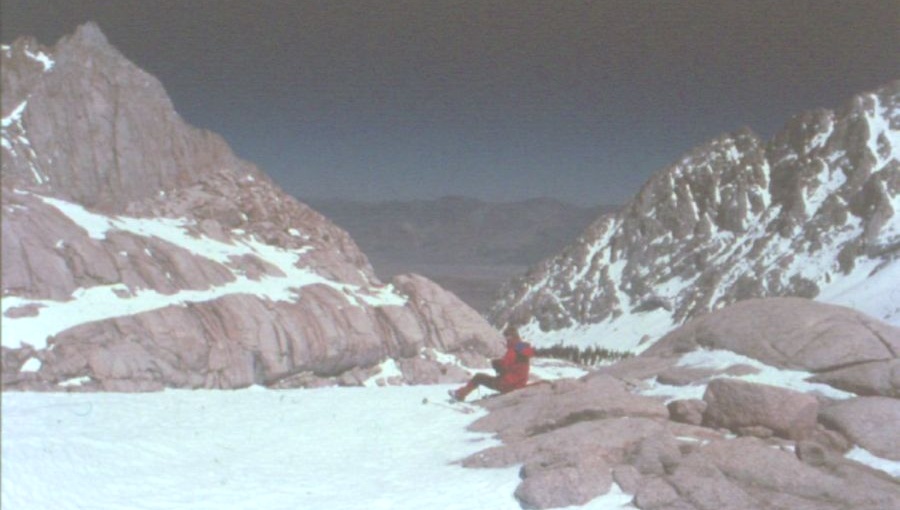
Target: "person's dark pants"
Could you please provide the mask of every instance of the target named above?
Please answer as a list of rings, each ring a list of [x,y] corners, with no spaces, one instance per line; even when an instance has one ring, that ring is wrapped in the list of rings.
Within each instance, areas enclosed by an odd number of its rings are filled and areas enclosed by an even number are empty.
[[[481,385],[499,392],[499,388],[500,376],[492,376],[482,373],[478,373],[464,386],[455,391],[456,398],[459,400],[464,400],[467,396],[467,395]]]

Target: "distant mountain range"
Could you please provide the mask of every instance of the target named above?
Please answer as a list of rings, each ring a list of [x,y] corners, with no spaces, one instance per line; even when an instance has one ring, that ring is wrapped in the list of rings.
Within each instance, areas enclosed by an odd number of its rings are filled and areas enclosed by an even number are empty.
[[[503,284],[522,273],[527,267],[551,255],[575,239],[597,216],[616,210],[615,206],[581,207],[546,198],[504,203],[493,203],[471,198],[449,196],[434,200],[365,202],[336,199],[302,198],[305,202],[347,231],[367,255],[379,277],[386,279],[396,274],[411,272],[422,274],[455,294],[478,311],[486,312],[496,299]]]
[[[835,111],[821,109],[797,115],[770,141],[764,141],[747,129],[717,137],[655,174],[620,213],[598,219],[573,243],[536,266],[506,288],[503,296],[493,307],[489,316],[494,324],[518,323],[538,342],[601,346],[621,350],[641,350],[656,338],[689,319],[747,298],[794,295],[851,306],[891,323],[900,324],[900,178],[900,80],[872,92],[857,96]]]
[[[436,200],[361,202],[336,199],[320,199],[303,197],[303,201],[322,213],[349,233],[371,260],[394,263],[431,264],[528,265],[539,262],[572,241],[599,215],[617,210],[611,206],[581,207],[546,198],[504,203],[491,203],[471,198],[448,196]]]

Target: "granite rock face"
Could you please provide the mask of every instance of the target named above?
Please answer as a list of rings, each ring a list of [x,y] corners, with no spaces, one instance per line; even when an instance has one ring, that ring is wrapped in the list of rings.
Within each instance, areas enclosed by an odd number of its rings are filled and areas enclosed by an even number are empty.
[[[172,387],[236,388],[255,384],[279,386],[359,383],[380,373],[377,366],[387,359],[408,360],[409,380],[462,380],[466,372],[446,370],[433,353],[455,354],[476,367],[503,347],[500,335],[474,311],[426,278],[402,274],[389,283],[379,281],[367,259],[348,234],[320,214],[284,193],[258,168],[237,158],[219,136],[187,125],[178,116],[160,83],[119,54],[94,24],[87,24],[49,49],[27,38],[2,48],[2,285],[3,382],[6,389],[87,389],[141,391]]]

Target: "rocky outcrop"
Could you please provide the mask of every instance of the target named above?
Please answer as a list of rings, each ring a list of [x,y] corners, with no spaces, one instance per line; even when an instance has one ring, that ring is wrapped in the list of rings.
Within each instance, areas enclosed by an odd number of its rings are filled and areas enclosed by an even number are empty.
[[[900,234],[900,82],[894,82],[874,92],[856,97],[836,111],[819,110],[796,116],[768,143],[748,130],[723,135],[687,153],[683,158],[654,175],[621,213],[599,218],[577,241],[512,283],[489,315],[494,324],[522,323],[528,336],[551,345],[559,342],[638,352],[677,325],[732,303],[759,297],[794,296],[861,307],[867,314],[897,324],[900,319],[900,296],[894,285],[900,271],[897,260]]]
[[[770,365],[793,369],[803,369],[815,374],[815,380],[862,395],[900,396],[900,380],[895,376],[900,350],[900,329],[848,308],[820,303],[801,298],[770,298],[744,301],[690,322],[667,335],[644,353],[651,357],[666,357],[699,349],[722,349],[741,354]]]
[[[550,384],[488,399],[484,404],[491,414],[474,424],[474,430],[497,432],[505,444],[477,453],[462,463],[469,467],[500,467],[520,464],[522,481],[515,494],[525,508],[553,508],[584,504],[608,492],[613,481],[634,497],[632,504],[641,509],[776,508],[840,509],[847,508],[889,508],[900,504],[900,483],[884,474],[852,462],[821,439],[803,441],[804,461],[799,457],[801,448],[780,438],[745,437],[733,439],[716,429],[682,424],[665,419],[663,402],[624,391],[624,382],[604,375],[588,376],[576,382]],[[578,403],[584,401],[594,402],[589,411]],[[534,414],[544,416],[535,423]],[[816,449],[818,461],[811,460]],[[623,413],[623,409],[640,409]]]
[[[256,167],[238,159],[218,136],[190,127],[179,118],[159,82],[127,61],[91,23],[49,48],[25,39],[3,48],[2,285],[3,388],[138,391],[175,387],[235,388],[256,384],[282,387],[325,384],[361,384],[386,359],[403,360],[410,373],[399,380],[462,380],[466,372],[449,369],[434,356],[422,360],[423,351],[453,354],[475,367],[502,348],[502,338],[474,311],[426,278],[404,274],[387,283],[379,281],[367,259],[348,234],[317,212],[284,193]]]
[[[50,49],[28,39],[19,40],[3,52],[2,72],[4,131],[3,181],[5,186],[35,186],[53,190],[53,194],[93,208],[119,212],[130,203],[157,193],[194,184],[211,172],[226,168],[259,179],[266,178],[256,167],[237,158],[219,135],[189,126],[179,117],[160,82],[130,62],[113,47],[95,24],[87,23]]]
[[[817,399],[810,395],[773,386],[764,385],[729,379],[715,379],[708,384],[703,400],[708,404],[703,413],[702,425],[714,428],[724,428],[747,435],[762,435],[766,437],[776,435],[790,439],[801,439],[812,433],[816,426],[819,407]]]
[[[687,323],[640,355],[597,370],[575,381],[562,379],[482,401],[489,414],[472,424],[473,430],[494,432],[504,443],[474,454],[462,462],[469,467],[522,466],[517,497],[525,508],[550,508],[582,505],[611,491],[613,483],[633,497],[631,504],[639,509],[800,509],[893,508],[900,504],[900,481],[893,475],[854,460],[858,450],[897,466],[897,399],[885,396],[863,397],[811,383],[812,373],[799,370],[802,358],[809,357],[808,366],[826,370],[845,361],[848,350],[834,348],[829,331],[859,343],[858,356],[889,353],[865,348],[866,342],[889,343],[897,329],[852,310],[794,298],[774,298],[740,303]],[[827,317],[832,330],[820,324]],[[752,315],[754,328],[746,327]]]

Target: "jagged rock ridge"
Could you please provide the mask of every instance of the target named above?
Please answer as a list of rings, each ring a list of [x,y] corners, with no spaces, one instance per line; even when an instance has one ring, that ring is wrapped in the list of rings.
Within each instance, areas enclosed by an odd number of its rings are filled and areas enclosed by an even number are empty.
[[[378,280],[364,254],[343,230],[275,186],[263,172],[236,157],[219,136],[187,126],[175,112],[160,82],[130,63],[110,45],[97,26],[89,23],[48,49],[27,38],[2,48],[3,376],[4,388],[142,390],[169,387],[239,387],[255,384],[275,385],[320,384],[323,377],[341,377],[344,383],[357,383],[378,369],[367,370],[386,358],[405,358],[412,371],[438,381],[448,370],[438,370],[435,351],[458,354],[476,365],[501,345],[498,334],[475,312],[430,281],[414,275],[400,275],[387,285]]]
[[[870,287],[879,291],[900,276],[897,262],[900,236],[900,82],[894,82],[876,91],[855,97],[838,111],[817,110],[794,117],[768,144],[748,130],[721,136],[689,152],[679,161],[655,175],[621,213],[599,218],[573,245],[529,270],[528,274],[510,284],[489,315],[494,324],[523,323],[533,339],[549,343],[561,341],[624,350],[641,350],[640,341],[658,337],[686,320],[743,299],[770,296],[798,296],[857,306],[845,293],[863,281],[882,281]],[[900,293],[867,297],[878,309],[865,311],[890,322],[900,322]]]

